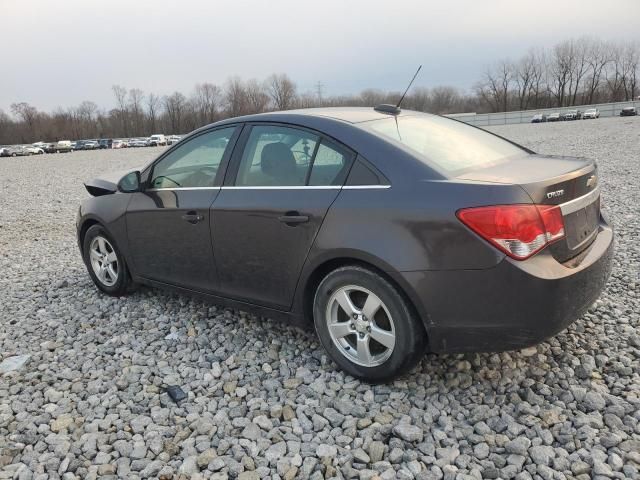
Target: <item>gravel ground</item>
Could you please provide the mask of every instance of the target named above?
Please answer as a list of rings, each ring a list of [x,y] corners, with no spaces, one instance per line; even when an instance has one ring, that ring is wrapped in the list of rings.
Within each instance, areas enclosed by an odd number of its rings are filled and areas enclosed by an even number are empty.
[[[143,164],[158,154],[158,149],[87,152],[0,160],[0,360],[26,354],[23,366],[0,377],[0,478],[178,478],[379,478],[464,480],[487,478],[543,479],[640,478],[639,272],[640,268],[640,117],[564,123],[494,127],[494,131],[542,152],[596,157],[600,167],[605,209],[618,230],[614,271],[605,293],[587,313],[566,331],[535,348],[501,354],[427,355],[413,373],[389,385],[371,386],[342,374],[326,356],[313,335],[277,322],[146,288],[127,298],[113,299],[100,294],[89,281],[76,246],[74,220],[78,202],[86,195],[81,181],[100,173]],[[179,384],[189,395],[179,406],[170,401],[162,386]]]

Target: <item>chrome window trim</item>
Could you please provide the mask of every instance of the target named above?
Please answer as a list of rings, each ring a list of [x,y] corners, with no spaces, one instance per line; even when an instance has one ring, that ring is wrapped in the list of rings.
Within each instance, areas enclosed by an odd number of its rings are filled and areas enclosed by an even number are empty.
[[[559,205],[559,206],[564,216],[573,213],[582,209],[597,200],[600,195],[600,188],[598,185],[594,190],[582,196],[565,203]]]
[[[210,187],[178,187],[154,188],[146,189],[147,192],[170,191],[181,191],[204,190],[278,190],[301,190],[305,189],[318,190],[335,190],[346,189],[350,190],[369,189],[386,189],[391,188],[391,185],[349,185],[347,186],[232,186]]]
[[[307,186],[304,185],[300,186],[223,186],[222,189],[237,190],[255,189],[262,190],[291,190],[314,189],[339,189],[343,187],[339,186]]]
[[[307,189],[314,190],[329,190],[352,189],[386,189],[392,187],[389,185],[365,185],[343,186],[306,186],[301,186],[224,186],[220,189],[239,190],[255,189],[258,190],[303,190]]]
[[[154,188],[146,189],[147,192],[151,191],[155,192],[160,191],[180,191],[203,190],[218,190],[221,188],[219,187],[170,187],[166,188]]]

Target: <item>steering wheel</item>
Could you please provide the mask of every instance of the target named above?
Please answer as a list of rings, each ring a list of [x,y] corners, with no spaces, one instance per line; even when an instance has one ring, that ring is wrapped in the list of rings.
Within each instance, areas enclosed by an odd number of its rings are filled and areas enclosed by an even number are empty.
[[[160,175],[154,179],[153,184],[155,185],[158,180],[161,179],[165,179],[173,183],[180,188],[181,184],[170,177],[162,175]]]

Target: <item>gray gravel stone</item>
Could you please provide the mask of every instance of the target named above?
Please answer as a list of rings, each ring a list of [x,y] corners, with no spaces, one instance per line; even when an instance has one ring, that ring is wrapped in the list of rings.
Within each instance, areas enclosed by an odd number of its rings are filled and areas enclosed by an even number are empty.
[[[404,440],[410,442],[419,442],[423,440],[424,434],[421,428],[414,425],[406,424],[397,424],[393,429],[393,433]]]

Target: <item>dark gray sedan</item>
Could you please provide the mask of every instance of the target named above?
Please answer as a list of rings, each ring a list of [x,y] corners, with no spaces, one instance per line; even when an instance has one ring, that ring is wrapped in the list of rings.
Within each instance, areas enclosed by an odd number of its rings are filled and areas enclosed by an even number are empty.
[[[601,214],[597,167],[592,160],[540,155],[490,133],[447,118],[386,108],[337,108],[269,113],[225,120],[195,131],[142,169],[114,179],[97,179],[85,185],[93,197],[82,202],[77,219],[78,241],[90,276],[102,292],[122,296],[138,283],[199,295],[218,303],[272,317],[283,317],[302,324],[313,322],[321,343],[338,365],[353,376],[380,382],[410,370],[425,352],[495,351],[528,347],[564,329],[595,301],[608,279],[613,251],[613,231]]]

